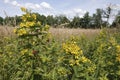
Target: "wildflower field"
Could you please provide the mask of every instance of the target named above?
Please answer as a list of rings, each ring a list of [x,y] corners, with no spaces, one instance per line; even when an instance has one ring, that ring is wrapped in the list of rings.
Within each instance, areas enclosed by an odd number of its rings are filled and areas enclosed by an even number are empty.
[[[59,42],[54,39],[49,32],[49,25],[41,25],[41,22],[37,22],[36,19],[36,15],[32,13],[28,10],[24,8],[20,8],[24,13],[22,17],[22,21],[19,28],[14,29],[14,33],[18,36],[14,38],[10,38],[6,37],[0,39],[0,80],[120,80],[120,33],[116,31],[117,32],[111,33],[107,33],[110,32],[106,29],[101,30],[99,34],[95,38],[91,40],[89,39],[85,36],[81,36],[80,38],[75,36],[71,36],[70,38],[65,41]]]

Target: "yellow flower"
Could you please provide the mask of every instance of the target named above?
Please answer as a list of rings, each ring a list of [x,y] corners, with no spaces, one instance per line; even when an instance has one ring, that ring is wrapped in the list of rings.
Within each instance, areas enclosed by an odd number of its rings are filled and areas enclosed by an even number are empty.
[[[22,16],[22,20],[25,22],[27,20],[26,16]]]
[[[110,37],[110,40],[109,40],[112,45],[116,45],[116,41],[114,37]]]
[[[79,65],[79,62],[81,61],[72,59],[70,61],[69,59],[69,64],[70,66]]]
[[[19,29],[18,31],[18,35],[21,36],[27,34],[27,31],[24,29]]]
[[[78,59],[80,57],[77,55],[75,55],[75,59]]]
[[[75,64],[78,65],[79,65],[79,60],[75,60]]]
[[[74,66],[75,64],[75,60],[71,59],[69,62],[70,66]]]
[[[81,49],[80,52],[81,56],[83,53],[83,51]]]
[[[38,21],[37,24],[37,26],[41,26],[41,22]]]
[[[20,27],[25,27],[26,25],[24,23],[20,23]]]
[[[28,49],[23,49],[21,52],[22,56],[23,55],[28,52]]]
[[[31,27],[35,25],[35,22],[28,22],[24,23],[20,23],[20,27]]]
[[[35,45],[35,41],[33,41],[32,44]]]
[[[28,55],[30,56],[34,56],[32,52],[31,51]]]
[[[25,7],[21,7],[21,11],[26,12],[27,10]]]
[[[116,48],[117,48],[117,52],[120,52],[120,45],[117,45]]]
[[[34,14],[32,14],[33,19],[36,20],[36,15]]]
[[[115,65],[110,61],[108,61],[107,64],[110,65]]]
[[[49,25],[45,25],[45,31],[48,31],[49,29]]]
[[[58,68],[57,72],[62,75],[66,75],[67,74],[67,70],[65,68],[61,67],[59,68]]]
[[[97,66],[93,65],[89,67],[88,67],[87,71],[93,73],[95,71],[96,67]]]
[[[72,42],[70,43],[63,43],[63,48],[67,54],[68,53],[69,53],[73,55],[81,55],[82,53],[82,51],[79,46],[77,46],[76,42]]]
[[[87,58],[83,56],[82,55],[81,60],[83,63],[88,62],[89,62],[91,61]]]
[[[15,34],[17,31],[16,27],[13,31]]]
[[[120,62],[120,54],[117,54],[116,61]]]
[[[12,55],[12,52],[9,52],[10,55]]]
[[[26,27],[31,27],[35,25],[35,22],[26,22]]]

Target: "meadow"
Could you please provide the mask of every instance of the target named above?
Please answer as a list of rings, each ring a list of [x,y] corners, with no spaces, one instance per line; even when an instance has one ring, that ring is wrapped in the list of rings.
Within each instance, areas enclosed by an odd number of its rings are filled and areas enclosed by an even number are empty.
[[[99,34],[100,30],[101,29],[84,29],[76,28],[78,29],[74,28],[70,29],[71,28],[54,28],[51,26],[49,30],[50,33],[53,37],[55,39],[58,41],[63,41],[70,38],[71,36],[75,36],[80,37],[84,35],[85,36],[90,39],[93,39],[94,38]],[[4,26],[0,26],[0,36],[15,36],[14,32],[12,31],[16,28],[14,27]]]
[[[51,29],[49,25],[43,25],[39,22],[36,22],[36,15],[34,14],[30,14],[30,13],[27,9],[23,8],[20,9],[25,13],[22,17],[22,21],[19,27],[6,27],[4,26],[0,27],[0,80],[120,80],[120,32],[116,30],[106,29],[107,28],[101,29],[78,29],[56,28],[52,28]]]

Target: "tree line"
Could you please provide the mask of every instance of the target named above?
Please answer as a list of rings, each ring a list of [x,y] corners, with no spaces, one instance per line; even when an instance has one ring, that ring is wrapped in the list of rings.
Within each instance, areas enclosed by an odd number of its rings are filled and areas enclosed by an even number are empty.
[[[101,9],[97,8],[99,9],[96,9],[96,11],[91,17],[89,13],[90,12],[86,12],[83,17],[75,16],[74,17],[72,20],[69,19],[64,15],[55,16],[51,15],[45,16],[38,13],[34,13],[32,14],[36,14],[37,18],[37,21],[40,21],[43,25],[46,24],[47,24],[53,27],[60,27],[75,28],[92,28],[96,29],[94,28],[110,27],[118,27],[116,26],[120,25],[120,14],[119,10],[118,13],[115,17],[114,22],[113,20],[112,24],[109,24],[110,14],[111,16],[112,9],[111,7],[107,7],[105,10]],[[0,17],[0,25],[8,25],[15,26],[20,24],[21,20],[21,16],[9,17],[8,16],[4,18]]]

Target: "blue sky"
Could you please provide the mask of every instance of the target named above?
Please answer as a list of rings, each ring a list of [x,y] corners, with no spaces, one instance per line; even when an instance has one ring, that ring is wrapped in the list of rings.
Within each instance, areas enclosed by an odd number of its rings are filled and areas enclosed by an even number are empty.
[[[23,6],[27,8],[32,9],[33,12],[37,12],[41,14],[48,15],[58,15],[63,14],[67,16],[68,17],[72,17],[77,15],[78,16],[82,17],[84,14],[84,13],[88,11],[91,14],[95,13],[96,9],[98,8],[102,8],[102,9],[106,8],[107,5],[111,3],[116,6],[113,7],[119,9],[120,9],[120,0],[0,0],[0,16],[5,17],[5,13],[3,12],[6,12],[8,16],[22,15],[21,14],[23,13],[20,11],[20,7]]]

